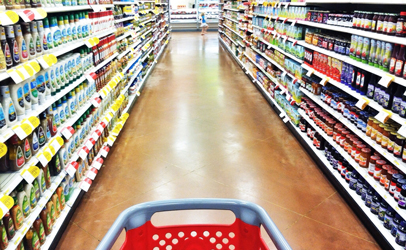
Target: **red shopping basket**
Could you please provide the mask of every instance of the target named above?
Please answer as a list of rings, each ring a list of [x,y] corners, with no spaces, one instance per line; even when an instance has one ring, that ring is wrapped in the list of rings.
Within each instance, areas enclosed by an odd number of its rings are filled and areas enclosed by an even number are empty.
[[[98,250],[110,249],[118,237],[124,227],[126,230],[126,239],[120,250],[214,250],[218,249],[227,250],[270,250],[261,236],[260,227],[262,224],[277,248],[281,250],[292,250],[287,242],[263,208],[253,203],[236,200],[226,199],[185,199],[183,200],[176,200],[149,202],[134,206],[122,212],[98,246]],[[193,209],[203,209],[230,210],[235,214],[236,218],[235,222],[230,225],[189,225],[157,227],[152,224],[150,220],[153,214],[157,212],[181,210],[190,210]]]

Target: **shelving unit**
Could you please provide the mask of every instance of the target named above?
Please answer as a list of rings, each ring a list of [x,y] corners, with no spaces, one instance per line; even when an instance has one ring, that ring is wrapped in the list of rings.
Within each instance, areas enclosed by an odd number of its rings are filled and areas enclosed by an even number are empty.
[[[38,116],[56,102],[86,81],[94,82],[93,76],[112,61],[122,58],[130,53],[127,64],[121,71],[116,73],[106,86],[91,95],[85,94],[86,100],[80,101],[80,105],[73,115],[58,126],[56,134],[37,152],[31,158],[19,171],[15,172],[0,173],[0,197],[10,194],[24,179],[21,173],[33,166],[43,164],[43,156],[48,153],[53,157],[57,154],[64,142],[63,138],[68,139],[64,131],[79,121],[92,106],[97,111],[99,106],[95,100],[100,98],[102,103],[106,103],[104,99],[109,92],[116,88],[118,82],[125,77],[129,80],[122,89],[118,90],[120,95],[101,115],[99,123],[90,129],[88,134],[69,158],[67,168],[62,170],[57,176],[52,177],[50,186],[41,197],[29,216],[25,218],[21,229],[17,230],[16,234],[10,241],[7,250],[14,250],[23,240],[25,235],[62,181],[68,174],[70,164],[80,160],[83,156],[83,147],[89,147],[91,140],[97,140],[100,136],[95,131],[101,129],[109,129],[111,134],[118,136],[128,117],[113,122],[112,118],[118,115],[116,108],[117,105],[123,106],[121,99],[128,95],[126,107],[120,107],[124,110],[121,114],[129,112],[137,99],[154,67],[170,39],[171,27],[163,22],[168,20],[166,3],[160,3],[161,9],[153,13],[153,17],[140,23],[143,28],[135,27],[131,24],[124,29],[128,32],[114,40],[118,42],[126,38],[133,40],[132,44],[128,45],[124,51],[114,53],[105,51],[109,57],[103,55],[104,60],[96,65],[89,68],[74,80],[70,79],[64,88],[54,94],[47,96],[44,102],[24,118],[32,118]],[[84,186],[84,179],[74,183],[69,200],[53,226],[51,234],[46,237],[46,242],[40,249],[55,249],[58,242],[74,213],[76,208],[87,190]],[[135,16],[131,16],[116,20],[109,20],[110,28],[91,35],[83,39],[60,46],[52,52],[56,59],[73,51],[78,52],[82,46],[94,47],[100,41],[93,38],[102,38],[115,33],[114,24],[117,24],[134,20]],[[72,11],[93,10],[97,12],[112,8],[116,5],[137,5],[142,6],[145,2],[154,5],[154,1],[143,1],[141,2],[114,2],[114,4],[53,7],[42,8],[48,13],[63,13]],[[155,59],[142,67],[141,60],[141,47],[149,42],[150,47],[142,59],[147,62],[147,58],[156,50],[161,49],[156,54]],[[15,134],[15,128],[9,128],[0,134],[0,142],[4,143]],[[48,67],[39,60],[46,58],[42,56],[30,61],[38,62],[40,72]],[[109,136],[103,146],[111,147],[115,144],[116,137]],[[0,81],[11,80],[8,73],[0,73]],[[102,146],[94,159],[101,157],[106,158]],[[146,24],[153,22],[149,29],[145,28]],[[146,74],[140,79],[142,70]],[[151,5],[146,12],[154,9]],[[138,86],[134,92],[132,85]],[[153,46],[159,44],[166,42],[161,46]],[[22,126],[22,120],[17,125]],[[118,128],[117,123],[123,126]],[[49,62],[44,61],[51,67]],[[7,210],[2,212],[6,214]],[[108,127],[109,123],[112,127]]]

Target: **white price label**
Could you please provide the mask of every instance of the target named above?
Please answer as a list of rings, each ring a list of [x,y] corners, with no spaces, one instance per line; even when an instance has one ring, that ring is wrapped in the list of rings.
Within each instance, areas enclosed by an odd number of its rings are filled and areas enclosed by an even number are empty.
[[[282,118],[286,116],[287,115],[283,112],[282,111],[279,115],[281,119]]]
[[[92,137],[96,142],[98,140],[99,136],[98,134],[94,132],[92,135]]]
[[[100,153],[102,157],[103,156],[105,159],[107,157],[108,153],[105,149],[101,149]]]
[[[72,137],[73,134],[71,130],[67,128],[65,128],[61,130],[61,134],[68,140]]]
[[[85,160],[88,154],[88,150],[87,152],[83,147],[79,152],[78,154],[81,159],[84,160]]]
[[[375,116],[376,119],[382,123],[386,123],[389,118],[391,117],[392,113],[389,111],[385,110],[381,110],[378,114],[378,115]]]
[[[306,76],[311,77],[314,72],[314,69],[309,69],[306,74]]]
[[[89,179],[94,180],[96,176],[96,173],[92,171],[89,170],[87,173],[87,175],[86,175]]]
[[[100,169],[102,165],[102,163],[98,161],[94,160],[96,161],[93,161],[92,165],[90,165],[98,170],[100,170]]]
[[[89,140],[87,140],[85,144],[85,145],[89,150],[92,149],[93,145],[93,143]]]
[[[21,175],[27,183],[31,184],[34,180],[35,178],[29,171],[25,170],[24,170]]]
[[[25,79],[23,74],[20,72],[14,69],[11,69],[7,71],[8,74],[12,79],[15,83],[19,83],[23,81]]]
[[[326,86],[327,82],[331,79],[329,77],[325,77],[320,81],[320,85],[325,86]]]
[[[88,192],[89,188],[90,188],[91,184],[85,181],[82,181],[80,185],[80,187],[83,191]]]
[[[286,123],[291,119],[287,116],[284,118],[283,117],[283,122]]]
[[[386,88],[388,88],[392,81],[394,80],[394,76],[390,75],[386,75],[382,77],[378,83]]]
[[[297,20],[294,20],[291,24],[291,26],[295,26],[295,25],[297,22]]]
[[[70,177],[74,177],[75,174],[77,170],[72,164],[69,164],[67,168],[66,167],[66,171]]]
[[[396,132],[399,134],[404,137],[406,137],[406,125],[402,125],[401,128]]]
[[[361,98],[356,104],[356,108],[357,107],[362,110],[366,108],[366,107],[369,103],[369,100],[365,98]]]

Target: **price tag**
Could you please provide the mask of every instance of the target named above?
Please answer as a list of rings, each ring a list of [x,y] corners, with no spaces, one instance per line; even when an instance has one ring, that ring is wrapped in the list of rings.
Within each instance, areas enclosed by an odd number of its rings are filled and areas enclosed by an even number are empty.
[[[89,149],[85,146],[83,147],[82,147],[78,154],[81,159],[84,160],[85,160],[89,152]]]
[[[59,136],[55,138],[50,141],[49,146],[50,144],[49,148],[52,150],[53,148],[57,153],[63,144],[64,144],[64,140]]]
[[[46,17],[47,17],[47,12],[41,8],[35,8],[37,9],[32,9],[33,13],[34,11],[35,18],[36,20],[40,20]]]
[[[98,107],[100,106],[101,100],[99,97],[95,97],[97,98],[94,98],[91,102],[93,106],[97,108]]]
[[[378,113],[379,114],[375,116],[376,119],[382,123],[386,123],[392,115],[392,112],[388,111],[384,109],[382,110]]]
[[[117,136],[118,136],[119,132],[120,134],[120,129],[116,127],[116,128],[111,131],[112,135]]]
[[[89,83],[91,83],[95,82],[96,77],[97,79],[97,74],[93,72],[90,73],[85,75],[85,76]]]
[[[15,10],[19,16],[23,19],[24,22],[30,22],[34,20],[34,12],[31,10],[26,9],[24,10]]]
[[[0,158],[1,158],[6,155],[6,154],[8,150],[6,144],[0,142]]]
[[[387,74],[386,75],[382,77],[378,83],[386,88],[390,87],[389,86],[393,81],[395,77],[393,75]]]
[[[99,171],[95,168],[91,168],[87,173],[87,175],[86,175],[89,179],[94,180],[98,172]]]
[[[14,205],[14,200],[11,196],[5,195],[0,198],[0,217],[2,218]]]
[[[9,11],[11,10],[5,12],[1,12],[0,15],[0,21],[2,26],[5,26],[14,24],[18,22],[19,21],[19,17],[17,13],[14,11]]]
[[[126,121],[128,119],[129,115],[128,113],[124,113],[121,117],[125,120],[123,121]]]
[[[86,178],[81,182],[80,187],[81,189],[86,192],[88,191],[92,183],[92,180],[88,178]]]
[[[287,116],[284,118],[283,117],[283,122],[286,123],[291,119]]]
[[[76,162],[74,161],[70,163],[69,163],[67,167],[66,166],[65,170],[69,175],[70,177],[74,177],[75,174],[79,166],[80,165]]]
[[[138,90],[136,93],[137,96],[140,96],[140,92]],[[247,70],[247,72],[248,72],[248,71]]]
[[[21,140],[25,139],[28,135],[32,133],[32,128],[27,124],[21,124],[20,126],[18,125],[14,126],[12,129],[14,132],[19,138]]]
[[[94,12],[106,11],[106,7],[102,5],[94,4],[89,6],[93,9]]]
[[[91,166],[97,169],[97,170],[101,170],[100,169],[104,161],[102,158],[98,158],[94,160]]]
[[[400,126],[402,127],[396,132],[399,134],[404,137],[406,136],[406,124],[404,125]]]
[[[30,76],[30,75],[24,67],[23,65],[19,65],[21,66],[17,66],[15,71],[20,75],[19,73],[21,73],[23,75],[23,79],[27,79],[32,76]]]
[[[107,93],[103,88],[99,93],[103,100],[107,95]]]
[[[48,62],[51,64],[50,59],[49,61],[49,57],[44,56],[42,57],[36,58],[36,59],[41,66],[42,68],[46,69],[50,67],[52,65],[49,65]],[[48,58],[47,59],[47,61],[46,61],[44,57]]]
[[[30,166],[28,169],[24,169],[21,174],[21,175],[27,183],[31,184],[34,180],[39,174],[40,173],[40,169],[38,167],[34,166]]]
[[[295,26],[295,25],[297,22],[297,20],[293,20],[291,24],[291,26]]]
[[[47,152],[42,152],[44,153],[39,153],[37,157],[37,158],[40,162],[43,165],[41,166],[46,166],[50,161],[52,158],[52,156]]]
[[[52,54],[49,54],[48,57],[48,59],[47,59],[51,64],[52,65],[56,64],[58,61],[56,56]]]
[[[368,99],[364,97],[363,97],[356,103],[356,107],[360,108],[362,110],[366,108],[369,103],[369,99]]]
[[[320,85],[325,86],[330,79],[329,77],[323,77],[320,83]]]
[[[35,73],[38,73],[40,71],[40,67],[37,61],[33,60],[33,61],[27,63],[34,69]]]
[[[85,146],[86,147],[90,150],[91,148],[92,150],[92,148],[94,144],[93,144],[91,140],[90,142],[90,139],[86,141]]]
[[[112,135],[113,136],[109,136],[107,139],[107,144],[111,147],[112,147],[115,141],[115,139],[116,137]]]
[[[40,122],[40,120],[36,117],[34,116],[29,117],[26,121],[28,123],[34,128],[38,127]]]
[[[68,140],[72,137],[75,132],[75,130],[70,126],[69,126],[65,127],[65,128],[61,130],[61,134]]]
[[[110,149],[109,147],[105,146],[103,146],[100,152],[100,155],[105,158],[106,158]]]
[[[282,118],[286,116],[286,113],[282,112],[279,114],[280,119],[281,118]]]
[[[29,77],[33,76],[34,74],[34,70],[29,63],[25,63],[23,66],[25,71],[28,73]]]
[[[288,38],[287,36],[284,36],[283,41],[283,43],[287,43],[286,42]]]
[[[23,74],[19,71],[15,69],[9,69],[11,70],[7,70],[8,75],[11,77],[14,82],[18,84],[19,83],[23,81],[25,79]]]
[[[311,77],[314,72],[314,69],[311,68],[307,71],[306,76]]]

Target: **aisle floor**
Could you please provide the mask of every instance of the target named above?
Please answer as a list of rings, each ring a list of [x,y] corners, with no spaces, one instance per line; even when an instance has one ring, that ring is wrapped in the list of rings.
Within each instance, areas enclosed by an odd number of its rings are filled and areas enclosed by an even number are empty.
[[[219,44],[217,31],[202,37],[199,32],[183,33],[174,32],[167,48],[148,81],[108,159],[79,206],[58,245],[58,249],[95,249],[120,212],[133,205],[143,202],[163,199],[209,197],[242,199],[254,202],[264,207],[295,250],[302,249],[358,249],[380,249],[370,234],[276,114],[223,47]],[[199,217],[188,213],[156,217],[157,223],[180,221],[185,222],[197,219],[230,219],[219,213]],[[125,237],[122,233],[113,249],[118,249]]]

